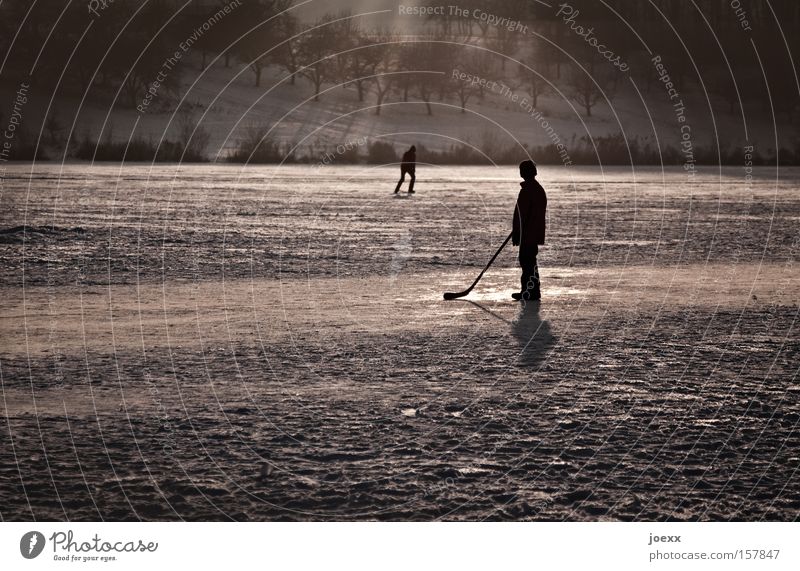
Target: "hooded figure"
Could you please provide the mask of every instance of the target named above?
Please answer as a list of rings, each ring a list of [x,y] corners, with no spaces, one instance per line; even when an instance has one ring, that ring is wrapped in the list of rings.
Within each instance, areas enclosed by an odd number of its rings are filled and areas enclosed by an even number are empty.
[[[537,300],[541,298],[540,287],[540,281],[537,262],[538,246],[545,243],[545,227],[547,200],[546,194],[543,188],[535,179],[537,172],[536,165],[528,159],[520,164],[520,174],[523,179],[515,208],[512,227],[512,244],[520,247],[519,256],[519,261],[522,271],[520,292],[512,294],[513,298],[519,300]]]
[[[401,165],[401,176],[399,181],[397,184],[394,192],[398,193],[407,173],[410,175],[409,194],[414,193],[415,174],[416,154],[416,148],[412,145],[408,151],[403,154]]]

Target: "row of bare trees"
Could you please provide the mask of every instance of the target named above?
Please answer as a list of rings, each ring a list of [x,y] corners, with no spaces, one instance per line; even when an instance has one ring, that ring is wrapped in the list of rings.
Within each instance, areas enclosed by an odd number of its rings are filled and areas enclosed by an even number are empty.
[[[270,15],[262,5],[257,20],[268,23],[269,33],[260,27],[243,34],[223,50],[233,51],[238,59],[251,70],[255,86],[260,87],[265,68],[273,66],[287,72],[289,83],[295,84],[297,76],[305,78],[313,87],[313,100],[318,102],[326,85],[353,89],[360,103],[369,95],[373,97],[375,113],[379,114],[388,97],[396,97],[403,102],[416,101],[423,103],[428,114],[433,114],[434,103],[455,102],[464,113],[470,101],[484,99],[490,90],[486,85],[507,86],[513,91],[524,90],[535,107],[541,96],[553,91],[572,98],[588,116],[599,101],[612,98],[619,80],[598,61],[598,56],[578,45],[578,58],[567,72],[551,61],[547,43],[530,38],[520,41],[519,31],[512,36],[506,28],[484,31],[471,43],[460,36],[447,35],[453,28],[445,22],[435,21],[431,32],[405,35],[389,29],[363,30],[349,12],[328,15],[302,28],[292,16],[282,12],[285,4],[274,4]],[[476,78],[476,82],[453,77],[455,69]]]
[[[800,4],[790,0],[754,1],[747,4],[749,18],[762,23],[746,35],[728,1],[700,0],[690,3],[656,0],[649,2],[570,0],[583,26],[592,27],[608,46],[632,65],[627,75],[614,68],[568,26],[558,14],[558,6],[521,0],[461,0],[460,8],[485,12],[527,26],[524,31],[472,17],[440,13],[397,30],[361,28],[361,19],[348,13],[329,14],[313,23],[298,19],[292,0],[198,0],[191,2],[115,0],[95,16],[87,13],[86,3],[29,2],[25,0],[6,0],[0,3],[0,48],[5,53],[4,84],[32,80],[38,93],[54,88],[73,97],[106,100],[112,94],[119,106],[134,107],[141,101],[171,54],[200,28],[204,29],[178,65],[172,66],[160,82],[155,104],[171,104],[181,91],[181,72],[198,60],[204,70],[213,56],[226,66],[236,63],[246,66],[256,87],[262,86],[267,68],[284,71],[282,79],[294,85],[299,77],[311,84],[315,101],[336,85],[353,91],[359,103],[371,99],[377,114],[389,100],[418,101],[432,114],[436,103],[456,104],[465,111],[471,103],[488,95],[485,86],[452,79],[454,69],[525,91],[535,106],[549,90],[569,99],[587,115],[634,79],[646,97],[654,87],[654,96],[663,97],[650,57],[657,52],[680,91],[703,90],[723,99],[734,113],[741,101],[763,106],[763,112],[792,112],[797,109],[797,89],[791,58],[775,20],[789,30],[800,24]],[[215,16],[227,7],[224,17]]]

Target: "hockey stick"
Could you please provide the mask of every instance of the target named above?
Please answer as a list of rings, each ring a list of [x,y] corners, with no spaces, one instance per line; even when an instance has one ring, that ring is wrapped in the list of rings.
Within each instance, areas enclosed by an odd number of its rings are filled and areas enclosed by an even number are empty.
[[[469,294],[482,277],[486,271],[491,265],[512,237],[510,233],[503,243],[490,260],[486,266],[481,272],[469,288],[461,292],[450,292],[444,293],[444,300],[451,300],[463,297]]]

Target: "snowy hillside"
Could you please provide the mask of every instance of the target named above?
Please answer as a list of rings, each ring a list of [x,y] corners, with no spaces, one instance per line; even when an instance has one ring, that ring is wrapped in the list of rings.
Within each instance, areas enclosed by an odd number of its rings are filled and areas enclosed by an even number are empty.
[[[313,152],[308,146],[329,147],[348,143],[363,146],[364,141],[386,140],[399,148],[415,142],[431,149],[444,150],[459,143],[474,145],[490,156],[498,147],[516,143],[537,146],[552,144],[555,135],[568,146],[584,136],[600,137],[621,133],[629,139],[637,138],[641,144],[679,147],[681,134],[672,106],[666,96],[658,98],[660,85],[652,85],[646,107],[633,88],[621,89],[611,102],[597,104],[591,117],[586,117],[564,93],[548,93],[541,97],[532,113],[523,90],[516,90],[517,102],[510,95],[494,92],[468,102],[462,114],[458,100],[432,101],[432,115],[428,114],[424,103],[412,97],[405,103],[400,92],[384,102],[380,115],[375,115],[374,95],[359,103],[355,88],[327,85],[318,102],[313,101],[313,87],[303,78],[297,78],[295,86],[290,84],[286,72],[269,67],[259,87],[254,87],[252,74],[246,66],[234,64],[226,68],[222,59],[215,60],[205,71],[200,71],[199,57],[185,61],[181,89],[185,101],[196,105],[197,117],[210,134],[209,158],[226,156],[253,125],[262,125],[272,129],[271,137],[280,142],[300,146],[303,153]],[[100,135],[122,141],[127,140],[136,124],[136,134],[158,141],[163,136],[170,137],[175,129],[174,106],[168,110],[148,109],[144,115],[135,110],[115,109],[111,120],[108,107],[95,101],[80,111],[77,135],[96,138]],[[729,114],[725,102],[695,92],[683,98],[696,145],[741,148],[745,143],[741,114]],[[757,146],[774,147],[774,135],[771,123],[748,123],[750,138]]]

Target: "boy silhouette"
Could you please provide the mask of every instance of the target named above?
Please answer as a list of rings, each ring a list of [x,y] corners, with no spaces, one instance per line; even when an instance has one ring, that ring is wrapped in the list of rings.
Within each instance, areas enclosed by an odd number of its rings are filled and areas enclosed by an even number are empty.
[[[416,147],[412,145],[408,151],[403,154],[401,165],[401,177],[395,188],[394,193],[398,193],[405,178],[407,172],[410,176],[410,182],[408,192],[410,194],[415,193],[414,189],[415,177],[416,151]]]
[[[545,190],[535,179],[537,172],[536,166],[530,159],[519,164],[520,174],[523,179],[515,208],[512,229],[512,245],[520,247],[519,254],[519,261],[522,271],[520,292],[511,294],[515,300],[537,300],[541,298],[539,273],[537,264],[538,246],[545,243],[545,227],[547,200]]]

